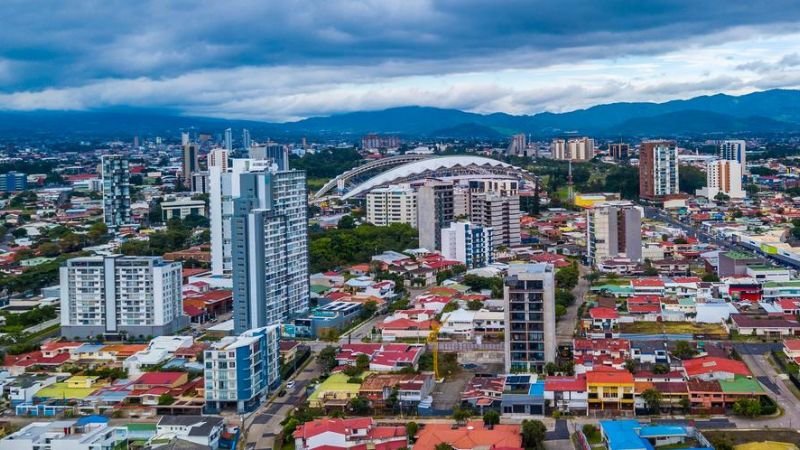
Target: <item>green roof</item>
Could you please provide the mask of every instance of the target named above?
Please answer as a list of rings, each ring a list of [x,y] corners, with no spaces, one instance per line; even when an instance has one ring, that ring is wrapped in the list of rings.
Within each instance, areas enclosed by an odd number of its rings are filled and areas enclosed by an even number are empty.
[[[691,298],[681,298],[677,300],[680,305],[695,305],[696,303],[695,299]]]
[[[757,380],[740,375],[736,375],[733,380],[720,380],[719,382],[723,393],[762,393],[765,391]]]
[[[156,423],[128,423],[126,426],[129,431],[154,431],[158,428]]]
[[[313,293],[318,294],[322,294],[326,292],[331,289],[330,287],[323,285],[311,284],[310,289]]]
[[[747,268],[754,271],[780,271],[787,270],[782,268],[778,267],[759,264],[757,265],[748,265]]]
[[[634,289],[629,285],[604,284],[604,285],[595,286],[590,289],[593,291],[599,291],[606,290],[612,293],[633,293]]]
[[[738,251],[728,251],[730,252],[725,252],[723,255],[731,259],[737,260],[748,259],[755,259],[755,256],[749,253]]]
[[[763,284],[763,287],[768,288],[791,287],[795,287],[800,286],[800,280],[792,280],[790,281],[770,281]]]

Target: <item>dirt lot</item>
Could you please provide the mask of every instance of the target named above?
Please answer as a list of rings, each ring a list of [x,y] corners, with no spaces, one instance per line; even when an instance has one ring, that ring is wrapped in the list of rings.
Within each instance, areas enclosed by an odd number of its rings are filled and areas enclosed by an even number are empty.
[[[711,441],[716,437],[720,436],[727,437],[735,445],[743,444],[751,442],[755,442],[770,441],[791,443],[800,446],[800,433],[793,430],[767,430],[745,431],[728,430],[724,431],[704,431],[703,435]]]

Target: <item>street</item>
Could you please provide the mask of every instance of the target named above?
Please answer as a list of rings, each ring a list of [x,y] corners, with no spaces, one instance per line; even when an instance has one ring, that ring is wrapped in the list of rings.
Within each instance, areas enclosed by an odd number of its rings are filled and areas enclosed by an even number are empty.
[[[752,370],[753,375],[776,401],[783,410],[783,415],[773,419],[749,419],[741,417],[733,417],[729,418],[740,428],[761,428],[765,426],[789,428],[800,424],[800,405],[797,398],[777,372],[767,359],[771,348],[774,344],[738,344],[735,346],[743,361]]]
[[[572,290],[575,300],[574,304],[568,307],[566,314],[556,323],[556,341],[559,345],[564,344],[571,344],[573,338],[576,325],[578,318],[577,314],[580,307],[585,301],[585,297],[590,287],[589,282],[584,277],[590,270],[585,266],[579,264],[579,277],[578,284]]]

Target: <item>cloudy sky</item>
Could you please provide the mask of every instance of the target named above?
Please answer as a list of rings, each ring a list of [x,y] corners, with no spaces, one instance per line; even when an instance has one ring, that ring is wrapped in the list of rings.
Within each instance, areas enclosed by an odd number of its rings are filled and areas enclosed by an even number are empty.
[[[800,3],[795,0],[311,0],[229,0],[223,1],[167,0],[1,0],[0,5],[0,109],[19,110],[124,107],[172,108],[187,114],[281,121],[319,115],[413,104],[456,108],[483,113],[501,111],[517,114],[568,110],[614,101],[659,101],[721,92],[737,94],[778,87],[800,88]]]

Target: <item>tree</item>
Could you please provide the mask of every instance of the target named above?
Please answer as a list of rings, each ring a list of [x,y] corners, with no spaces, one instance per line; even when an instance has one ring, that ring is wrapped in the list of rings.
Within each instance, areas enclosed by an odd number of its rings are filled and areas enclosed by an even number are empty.
[[[682,359],[689,359],[696,355],[696,349],[687,341],[680,340],[675,342],[675,347],[671,353],[676,357]]]
[[[665,374],[669,372],[669,368],[667,365],[663,364],[655,364],[652,370],[653,374]]]
[[[453,419],[458,423],[463,423],[467,421],[472,415],[472,411],[468,408],[464,408],[456,407],[453,413]]]
[[[101,222],[96,222],[91,225],[87,234],[90,241],[94,243],[99,243],[103,237],[105,237],[108,232],[108,229],[105,223]]]
[[[741,416],[750,417],[758,417],[761,413],[761,403],[758,399],[754,398],[741,398],[734,403],[733,410],[734,414]]]
[[[498,412],[494,410],[490,410],[485,412],[483,416],[483,420],[484,424],[487,428],[491,429],[500,422],[500,416]]]
[[[338,223],[336,228],[346,230],[354,229],[356,226],[354,218],[350,214],[342,216]]]
[[[699,189],[705,187],[706,183],[706,174],[699,169],[692,166],[681,166],[678,176],[679,176],[678,184],[680,191],[692,195]]]
[[[377,302],[373,300],[369,300],[363,304],[361,315],[364,320],[368,319],[372,317],[377,311],[378,307]]]
[[[655,414],[659,412],[661,404],[661,393],[654,389],[647,389],[642,393],[642,397],[644,400],[648,410],[651,414]]]
[[[359,395],[351,399],[349,403],[349,407],[352,413],[358,415],[366,415],[370,413],[370,406],[369,401],[365,398]]]
[[[684,413],[689,413],[691,408],[691,403],[689,399],[685,397],[683,397],[679,402],[679,404]]]
[[[15,228],[11,233],[13,237],[18,239],[20,238],[27,237],[28,234],[27,229],[23,228]]]
[[[710,442],[715,450],[733,450],[734,446],[730,439],[724,435],[717,435],[710,439]]]
[[[283,428],[283,434],[287,439],[292,436],[298,425],[300,425],[300,421],[294,417],[290,417],[284,425]]]
[[[438,444],[436,444],[435,449],[436,450],[454,450],[454,447],[448,443],[444,442]]]
[[[335,347],[331,346],[327,346],[322,349],[317,357],[319,362],[323,368],[323,372],[328,372],[335,367],[337,363],[336,358],[337,352]]]
[[[521,425],[522,445],[526,450],[530,449],[535,450],[544,450],[544,441],[547,428],[540,420],[523,420]]]
[[[356,367],[362,371],[366,370],[370,367],[370,362],[369,357],[365,354],[359,354],[356,358],[355,363],[356,361]]]
[[[561,268],[557,271],[555,276],[557,285],[560,288],[566,289],[570,289],[574,288],[577,284],[579,279],[580,274],[576,263],[574,263],[569,266]]]
[[[634,373],[634,372],[636,368],[636,362],[632,359],[627,359],[624,364],[625,367],[629,372]]]
[[[165,393],[165,394],[160,395],[158,399],[158,405],[162,406],[167,405],[171,405],[176,400],[170,395]]]
[[[467,309],[471,311],[476,311],[480,310],[483,306],[483,302],[479,300],[470,300],[467,304]]]
[[[412,421],[406,424],[406,433],[409,440],[409,441],[413,442],[417,433],[419,428],[417,423]]]
[[[567,312],[567,308],[560,304],[556,304],[555,308],[555,312],[556,320],[560,320]]]
[[[582,428],[583,433],[589,441],[600,440],[600,435],[598,427],[594,425],[590,424],[585,424]]]
[[[447,313],[455,311],[459,309],[459,305],[457,301],[453,300],[446,304],[442,310],[442,313]]]
[[[41,256],[49,257],[53,257],[57,256],[61,253],[61,249],[56,243],[50,242],[45,242],[38,246],[38,251]]]
[[[553,376],[558,370],[558,366],[553,362],[549,362],[547,363],[546,363],[543,369],[545,373],[549,376]]]
[[[718,282],[720,281],[719,277],[716,273],[710,272],[711,273],[707,273],[702,276],[702,281],[705,282]]]

